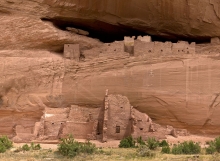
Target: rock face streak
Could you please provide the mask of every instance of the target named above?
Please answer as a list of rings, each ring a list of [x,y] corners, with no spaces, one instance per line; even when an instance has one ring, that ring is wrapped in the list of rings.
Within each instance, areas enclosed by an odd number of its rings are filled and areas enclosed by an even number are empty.
[[[197,46],[195,54],[148,54],[132,57],[120,50],[117,43],[105,44],[95,39],[58,29],[53,23],[62,21],[65,27],[77,27],[94,31],[117,33],[133,30],[154,35],[172,38],[185,38],[194,39],[220,36],[220,14],[218,9],[220,4],[217,0],[177,0],[173,1],[169,0],[139,0],[135,1],[111,0],[94,1],[90,0],[34,0],[0,0],[0,28],[1,32],[0,41],[0,134],[14,135],[14,128],[19,125],[26,129],[33,130],[35,123],[39,121],[46,108],[66,107],[72,105],[82,105],[97,106],[103,99],[103,93],[108,88],[111,95],[117,93],[127,96],[134,108],[146,113],[157,123],[165,125],[171,125],[177,128],[187,128],[190,132],[219,133],[220,94],[220,73],[219,69],[220,59],[218,45]],[[64,44],[80,44],[81,54],[85,55],[83,61],[77,62],[63,57],[62,52]]]

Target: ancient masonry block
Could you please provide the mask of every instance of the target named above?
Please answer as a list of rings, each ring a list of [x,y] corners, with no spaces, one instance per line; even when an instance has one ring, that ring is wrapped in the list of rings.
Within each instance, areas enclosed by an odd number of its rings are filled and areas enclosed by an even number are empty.
[[[190,45],[188,42],[182,41],[180,41],[176,43],[173,43],[172,50],[173,54],[195,54],[195,44],[193,41]]]
[[[105,98],[104,103],[104,115],[103,126],[102,141],[103,142],[107,142],[107,132],[108,128],[107,130],[108,115],[108,109],[109,105],[108,100],[108,90],[106,90]]]
[[[146,42],[138,40],[135,41],[134,51],[134,55],[137,56],[148,54],[154,53],[154,42]]]
[[[137,40],[143,41],[141,42],[152,42],[151,36],[145,36],[141,37],[143,36],[139,36],[138,35]]]
[[[134,54],[134,37],[130,38],[131,37],[124,37],[124,52],[128,52],[132,57]]]
[[[211,38],[211,44],[220,44],[220,39],[218,37],[215,37]]]
[[[79,61],[80,55],[80,49],[79,44],[64,44],[64,57],[72,60]]]

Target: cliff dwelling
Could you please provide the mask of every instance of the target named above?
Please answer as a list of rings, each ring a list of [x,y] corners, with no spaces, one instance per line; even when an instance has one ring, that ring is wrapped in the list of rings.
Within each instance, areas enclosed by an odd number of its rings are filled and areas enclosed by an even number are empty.
[[[108,95],[108,91],[107,91],[103,102],[103,106],[94,108],[88,107],[84,107],[76,105],[72,105],[66,108],[46,108],[44,113],[41,118],[40,122],[36,122],[34,128],[26,128],[20,125],[16,126],[14,130],[15,134],[13,140],[17,142],[24,141],[36,140],[40,141],[45,140],[56,140],[60,138],[66,137],[72,134],[74,138],[79,139],[94,140],[98,140],[102,142],[106,142],[110,140],[120,140],[126,137],[131,136],[135,138],[141,137],[145,139],[152,136],[157,138],[162,139],[166,138],[166,135],[171,135],[175,137],[179,135],[188,135],[188,131],[181,129],[174,129],[171,125],[169,128],[161,126],[152,122],[151,118],[146,114],[139,111],[134,108],[131,105],[127,97],[120,95]]]
[[[37,139],[39,141],[58,139],[72,133],[77,138],[100,140],[102,142],[122,138],[129,135],[136,137],[140,135],[145,138],[151,135],[160,138],[164,138],[166,134],[175,136],[191,134],[220,135],[220,123],[219,119],[220,109],[219,85],[220,49],[220,17],[218,9],[219,2],[206,0],[200,2],[194,1],[157,1],[153,0],[125,1],[106,0],[93,4],[93,0],[85,1],[58,0],[54,1],[47,0],[41,1],[25,1],[7,0],[1,2],[0,11],[1,28],[0,49],[0,135],[6,135],[18,142],[23,142]],[[104,94],[105,89],[109,89],[109,94]]]

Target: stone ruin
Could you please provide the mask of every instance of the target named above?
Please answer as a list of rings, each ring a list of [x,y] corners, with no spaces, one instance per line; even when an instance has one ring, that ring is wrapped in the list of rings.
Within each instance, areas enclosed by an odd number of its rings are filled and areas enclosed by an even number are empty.
[[[220,44],[220,39],[218,37],[215,37],[211,38],[211,44]]]
[[[73,59],[74,60],[79,61],[82,54],[85,60],[88,60],[104,56],[119,55],[124,55],[128,54],[128,56],[141,56],[146,55],[150,56],[152,55],[156,56],[165,55],[188,54],[192,54],[193,56],[196,52],[196,44],[195,42],[189,43],[185,41],[179,41],[176,43],[168,42],[157,42],[159,41],[152,42],[151,36],[138,36],[136,40],[134,36],[132,37],[124,37],[124,41],[117,41],[110,43],[104,43],[102,46],[94,48],[88,50],[84,50],[80,51],[79,44],[65,44],[64,47],[64,57],[69,59]],[[219,38],[214,38],[210,40],[214,44],[219,42]]]
[[[135,39],[134,35],[132,38],[128,37],[124,37],[124,52],[125,52],[129,53],[132,57],[134,54],[134,37]]]
[[[64,44],[64,57],[72,60],[79,61],[80,55],[80,49],[79,44]]]
[[[188,135],[187,130],[179,130],[175,129],[171,126],[163,127],[157,124],[153,123],[150,117],[146,114],[139,111],[131,106],[129,101],[127,97],[120,95],[109,95],[107,90],[103,103],[103,107],[98,107],[96,108],[73,105],[71,107],[63,108],[47,108],[42,116],[40,121],[35,123],[35,127],[32,129],[25,129],[17,125],[14,130],[15,137],[12,139],[16,142],[21,142],[35,140],[41,141],[46,140],[56,140],[67,136],[71,133],[75,139],[100,140],[98,141],[106,142],[109,140],[120,140],[130,135],[136,138],[141,136],[144,140],[148,137],[155,137],[159,139],[165,139],[167,135],[172,135],[177,138],[178,135]]]

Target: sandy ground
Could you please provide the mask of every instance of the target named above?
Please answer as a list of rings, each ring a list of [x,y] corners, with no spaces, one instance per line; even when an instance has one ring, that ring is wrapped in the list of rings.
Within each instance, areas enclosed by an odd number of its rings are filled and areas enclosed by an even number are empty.
[[[177,138],[174,137],[170,135],[167,135],[167,139],[166,140],[171,144],[176,144],[184,141],[188,141],[192,140],[192,141],[201,143],[201,146],[204,147],[205,147],[207,141],[215,140],[213,139],[216,137],[212,136],[202,136],[194,135],[184,136],[180,136]],[[106,147],[106,148],[110,147],[115,148],[119,146],[120,140],[111,140],[107,142],[103,143],[99,141],[95,140],[93,140],[89,141],[93,143],[98,147]],[[50,141],[46,142],[40,143],[42,148],[45,149],[57,149],[57,141]],[[14,143],[15,148],[16,147],[19,147],[25,144],[26,143]],[[80,142],[84,142],[87,140],[81,139],[74,139]],[[49,142],[51,143],[48,143]]]

